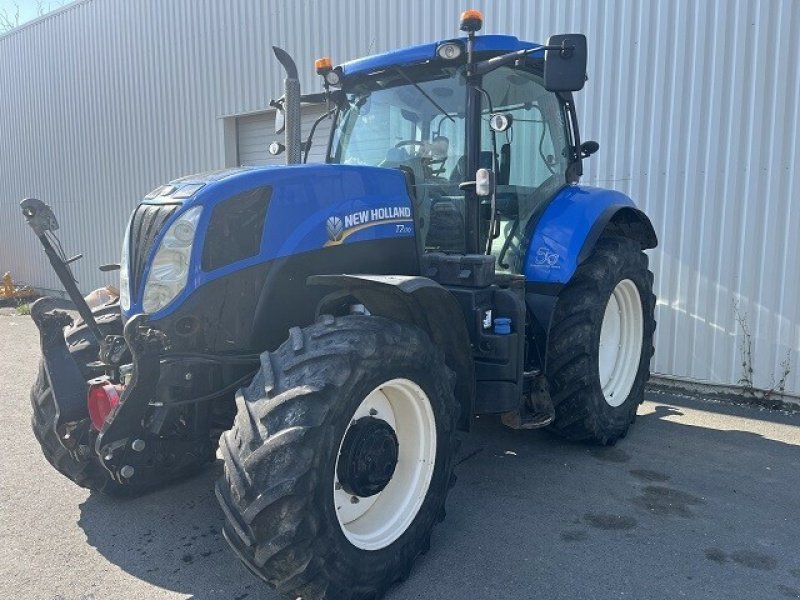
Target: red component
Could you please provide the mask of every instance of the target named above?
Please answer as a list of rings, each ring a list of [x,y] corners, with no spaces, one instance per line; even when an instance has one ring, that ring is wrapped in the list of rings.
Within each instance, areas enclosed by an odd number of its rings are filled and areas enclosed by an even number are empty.
[[[99,432],[105,423],[107,417],[120,402],[120,395],[123,389],[123,386],[114,385],[106,380],[100,380],[90,384],[88,392],[87,402],[88,410],[93,429]]]

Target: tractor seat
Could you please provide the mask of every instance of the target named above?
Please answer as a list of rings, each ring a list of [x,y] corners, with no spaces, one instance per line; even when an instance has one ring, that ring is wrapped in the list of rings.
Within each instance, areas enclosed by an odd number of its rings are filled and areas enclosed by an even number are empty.
[[[458,184],[468,180],[466,172],[466,155],[462,155],[458,160],[450,176],[450,182]],[[479,157],[479,163],[478,168],[492,169],[493,167],[492,151],[481,151]]]
[[[447,253],[463,253],[465,249],[465,227],[464,216],[454,200],[444,198],[434,200],[431,204],[429,216],[429,225],[425,242],[425,248]]]

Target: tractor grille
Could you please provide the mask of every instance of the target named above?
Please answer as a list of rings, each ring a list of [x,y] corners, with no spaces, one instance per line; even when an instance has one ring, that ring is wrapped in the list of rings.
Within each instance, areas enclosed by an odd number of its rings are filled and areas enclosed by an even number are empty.
[[[149,205],[143,204],[138,206],[133,216],[130,233],[130,248],[132,284],[131,289],[138,290],[141,284],[147,260],[153,249],[155,240],[167,220],[180,207],[176,205]]]

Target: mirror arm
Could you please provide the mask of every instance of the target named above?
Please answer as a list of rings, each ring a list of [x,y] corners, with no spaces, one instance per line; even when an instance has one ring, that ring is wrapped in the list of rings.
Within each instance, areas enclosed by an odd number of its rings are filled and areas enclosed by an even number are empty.
[[[300,101],[303,103],[307,103],[320,104],[326,102],[328,95],[326,92],[317,92],[319,93],[300,94]]]
[[[303,159],[303,163],[307,163],[308,158],[312,145],[313,137],[318,126],[323,120],[330,117],[335,112],[336,108],[334,107],[321,115],[316,119],[311,128],[303,147],[304,154]]]
[[[473,71],[474,75],[484,75],[500,67],[524,58],[529,54],[539,51],[553,50],[568,51],[572,48],[563,48],[559,45],[542,45],[532,48],[516,51],[482,61],[476,64]]]
[[[317,92],[319,93],[301,94],[299,100],[303,103],[320,104],[326,102],[330,94],[325,92]],[[268,102],[269,106],[277,109],[283,107],[285,100],[283,96],[277,99],[272,99]]]
[[[568,183],[577,183],[583,174],[582,161],[580,154],[580,135],[576,113],[571,94],[559,92],[559,95],[563,103],[569,120],[568,125],[571,137],[571,153],[570,160],[565,175]]]

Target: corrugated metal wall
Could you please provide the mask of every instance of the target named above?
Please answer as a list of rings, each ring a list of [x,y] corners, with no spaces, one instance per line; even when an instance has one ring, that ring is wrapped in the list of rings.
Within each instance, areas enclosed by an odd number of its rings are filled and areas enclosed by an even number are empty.
[[[237,158],[238,164],[244,166],[275,164],[285,164],[285,153],[273,156],[268,152],[268,148],[273,141],[278,140],[283,143],[283,134],[277,136],[274,131],[274,120],[275,116],[274,112],[262,113],[236,118]],[[317,143],[312,144],[308,156],[308,162],[325,162],[328,137],[330,133],[332,118],[327,118],[318,124],[313,140]],[[304,105],[301,110],[301,139],[305,141],[317,119],[328,109],[323,105]]]
[[[781,379],[781,363],[790,360],[786,388],[800,394],[800,235],[800,181],[793,167],[798,163],[800,65],[795,48],[800,35],[800,3],[795,0],[559,0],[474,1],[486,13],[486,33],[507,33],[542,42],[550,32],[585,31],[590,41],[589,83],[578,97],[584,138],[599,140],[602,151],[587,162],[586,182],[616,188],[632,195],[653,218],[662,246],[651,254],[659,295],[656,372],[720,383],[736,383],[743,377],[741,350],[747,339],[736,310],[750,332],[754,384],[768,389]],[[163,181],[190,172],[220,167],[224,162],[224,117],[266,109],[268,98],[279,91],[280,76],[269,50],[276,43],[296,55],[306,91],[319,86],[310,64],[315,57],[329,55],[340,61],[409,44],[453,36],[464,2],[417,0],[262,1],[170,0],[95,0],[78,3],[0,39],[0,269],[11,269],[18,277],[41,287],[56,287],[56,281],[22,223],[16,204],[22,196],[37,195],[54,205],[62,222],[62,237],[69,250],[87,254],[76,270],[85,290],[106,280],[93,267],[117,257],[119,230],[137,199]]]

